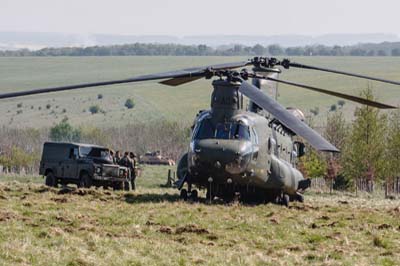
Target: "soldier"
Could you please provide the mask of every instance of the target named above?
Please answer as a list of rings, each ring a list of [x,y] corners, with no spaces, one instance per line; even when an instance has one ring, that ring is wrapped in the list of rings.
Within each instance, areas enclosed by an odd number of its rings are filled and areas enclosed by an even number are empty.
[[[129,155],[129,152],[125,152],[124,155],[124,156],[120,161],[120,165],[128,168],[130,172],[130,176],[132,188],[134,191],[135,187],[134,179],[132,183],[132,173],[134,170],[133,166],[133,162]]]
[[[116,151],[115,158],[115,164],[116,164],[120,165],[121,157],[121,152],[120,151]]]
[[[115,164],[116,164],[115,153],[114,151],[110,149],[109,152],[109,157],[111,158],[109,158],[112,163]]]
[[[136,186],[135,182],[136,176],[136,169],[137,165],[136,158],[136,154],[135,154],[132,152],[130,152],[129,156],[131,160],[131,179],[132,189],[135,190]]]

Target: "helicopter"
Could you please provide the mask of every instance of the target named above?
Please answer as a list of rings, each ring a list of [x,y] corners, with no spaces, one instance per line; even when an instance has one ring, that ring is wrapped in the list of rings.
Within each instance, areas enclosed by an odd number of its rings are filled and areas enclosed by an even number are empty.
[[[182,85],[202,78],[212,79],[211,108],[199,112],[194,120],[191,137],[187,152],[180,159],[177,168],[177,178],[176,186],[180,191],[180,197],[184,200],[190,199],[197,202],[199,195],[197,189],[206,189],[206,198],[210,201],[216,197],[229,202],[237,197],[244,201],[253,201],[272,202],[288,206],[291,201],[304,202],[303,192],[310,186],[310,182],[296,167],[298,159],[306,153],[304,141],[318,151],[334,153],[341,152],[304,122],[304,116],[300,110],[292,108],[285,108],[272,97],[262,91],[262,82],[270,82],[274,85],[281,83],[345,99],[377,108],[391,109],[396,107],[382,103],[346,94],[284,80],[277,78],[283,69],[297,68],[327,72],[399,85],[399,82],[352,73],[296,63],[286,59],[280,60],[268,57],[256,57],[244,61],[145,75],[125,79],[30,90],[0,94],[0,99],[10,98],[38,94],[126,83],[160,80],[161,84],[172,86]],[[249,105],[245,106],[244,97],[248,97]]]

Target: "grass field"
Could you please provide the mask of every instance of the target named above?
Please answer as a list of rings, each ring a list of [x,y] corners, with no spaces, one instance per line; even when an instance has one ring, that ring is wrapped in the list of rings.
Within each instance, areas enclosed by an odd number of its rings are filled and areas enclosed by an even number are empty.
[[[39,127],[50,126],[67,115],[73,124],[80,125],[89,123],[96,126],[115,125],[162,119],[187,123],[191,122],[198,110],[209,108],[211,90],[209,81],[203,80],[179,87],[169,87],[154,83],[128,84],[35,96],[0,101],[0,124],[5,126],[22,127]],[[0,93],[42,87],[127,78],[137,75],[178,69],[193,66],[199,66],[248,59],[241,57],[42,57],[33,58],[0,58]],[[295,61],[370,75],[396,80],[400,80],[400,57],[298,57],[292,59]],[[357,95],[364,88],[368,86],[368,81],[312,71],[291,69],[284,72],[280,78]],[[307,113],[311,108],[320,107],[320,113],[316,120],[321,122],[332,104],[337,103],[337,98],[282,85],[280,89],[280,100],[284,105],[299,107]],[[376,82],[370,83],[379,99],[395,105],[399,104],[400,88]],[[99,105],[106,113],[91,115],[88,110],[90,105]],[[135,99],[136,105],[134,109],[128,110],[124,107],[125,100],[131,97]],[[350,119],[355,105],[346,103],[343,110]],[[103,94],[103,99],[97,99],[97,94]],[[21,107],[17,107],[19,103],[23,103]]]
[[[294,204],[289,209],[272,204],[253,206],[237,204],[226,205],[217,202],[211,205],[204,203],[187,203],[179,201],[177,190],[159,187],[166,181],[167,167],[146,167],[143,175],[139,180],[139,189],[134,192],[118,192],[99,190],[77,190],[67,194],[60,194],[58,189],[50,189],[41,185],[42,178],[0,177],[0,265],[400,265],[400,204],[398,200],[385,200],[378,198],[363,196],[357,198],[350,194],[320,194],[310,191],[306,196],[306,204]]]

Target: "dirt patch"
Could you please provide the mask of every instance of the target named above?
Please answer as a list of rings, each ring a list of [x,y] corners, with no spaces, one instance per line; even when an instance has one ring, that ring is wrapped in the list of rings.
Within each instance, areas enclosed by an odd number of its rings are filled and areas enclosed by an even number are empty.
[[[148,221],[144,224],[147,226],[158,226],[162,224],[155,222],[149,220],[150,221]]]
[[[380,230],[390,229],[393,227],[391,225],[387,224],[382,224],[378,226],[377,229]]]
[[[198,227],[199,226],[192,224],[187,225],[182,227],[178,227],[175,231],[175,234],[189,233],[202,234],[210,234],[210,233],[207,229]]]
[[[165,226],[161,226],[158,230],[158,232],[166,234],[172,234],[173,231],[171,227]]]
[[[67,203],[68,201],[68,199],[64,197],[60,198],[51,198],[52,201],[59,203]]]
[[[3,222],[13,220],[20,219],[20,216],[14,213],[5,211],[1,211],[0,214],[0,222]]]

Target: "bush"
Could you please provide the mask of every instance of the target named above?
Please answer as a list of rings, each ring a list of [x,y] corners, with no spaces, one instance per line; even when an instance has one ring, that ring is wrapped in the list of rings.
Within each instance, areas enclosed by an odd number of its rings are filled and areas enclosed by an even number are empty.
[[[17,115],[23,113],[23,110],[17,110]]]
[[[337,110],[337,108],[336,104],[333,104],[332,106],[331,104],[330,111],[333,112]]]
[[[17,108],[21,108],[23,105],[23,103],[18,103],[17,106]]]
[[[133,99],[132,98],[128,98],[130,99],[127,99],[124,106],[128,108],[129,109],[130,109],[134,108],[135,104]]]
[[[98,94],[97,98],[99,99],[103,99],[103,94]]]
[[[50,129],[50,131],[49,138],[53,141],[70,141],[79,142],[81,138],[82,132],[78,129],[74,129],[68,122],[68,118],[64,118],[61,122]]]
[[[90,106],[89,109],[90,113],[92,114],[96,114],[100,112],[101,110],[101,108],[97,105],[92,105],[94,106]]]
[[[343,100],[339,100],[338,103],[339,106],[342,107],[345,105],[345,101]]]
[[[51,104],[47,104],[46,107],[46,109],[50,109],[51,108]]]

